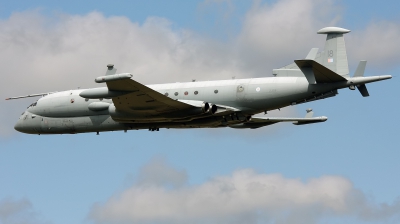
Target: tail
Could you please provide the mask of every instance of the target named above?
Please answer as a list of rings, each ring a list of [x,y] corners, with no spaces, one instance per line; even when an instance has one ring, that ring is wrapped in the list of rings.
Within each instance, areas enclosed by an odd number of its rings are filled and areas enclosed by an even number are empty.
[[[326,67],[343,77],[348,78],[349,76],[349,72],[347,56],[345,44],[344,37],[343,35],[350,32],[350,30],[345,29],[337,27],[326,27],[316,32],[319,34],[327,34],[327,36],[324,51],[320,52],[314,60]]]

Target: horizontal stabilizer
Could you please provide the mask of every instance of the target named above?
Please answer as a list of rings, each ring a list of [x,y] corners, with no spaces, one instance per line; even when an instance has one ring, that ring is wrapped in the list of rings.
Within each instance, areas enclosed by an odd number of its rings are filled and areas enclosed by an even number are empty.
[[[324,66],[313,60],[308,59],[305,59],[301,60],[295,60],[295,62],[305,75],[310,84],[321,83],[330,83],[343,81],[347,81],[347,79],[329,69]]]

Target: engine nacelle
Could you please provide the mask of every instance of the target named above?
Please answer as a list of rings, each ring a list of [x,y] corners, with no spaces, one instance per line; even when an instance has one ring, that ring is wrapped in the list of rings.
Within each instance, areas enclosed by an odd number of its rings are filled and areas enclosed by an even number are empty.
[[[215,114],[217,112],[218,108],[218,106],[214,104],[211,104],[210,106],[210,110],[211,114]]]
[[[218,109],[216,105],[212,104],[209,104],[208,102],[193,100],[177,100],[180,102],[191,105],[195,107],[201,108],[203,113],[208,114],[214,114],[217,110]]]

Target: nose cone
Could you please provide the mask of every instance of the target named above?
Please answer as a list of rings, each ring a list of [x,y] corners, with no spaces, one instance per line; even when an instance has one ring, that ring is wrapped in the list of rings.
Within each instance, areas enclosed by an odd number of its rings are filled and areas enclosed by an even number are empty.
[[[24,133],[24,126],[20,118],[16,124],[15,124],[14,128],[16,131]]]

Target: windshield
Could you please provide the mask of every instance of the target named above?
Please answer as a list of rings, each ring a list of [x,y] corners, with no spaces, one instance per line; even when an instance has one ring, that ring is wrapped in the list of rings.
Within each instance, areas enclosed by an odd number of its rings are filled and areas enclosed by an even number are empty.
[[[37,101],[33,103],[26,108],[35,107],[37,105]]]

